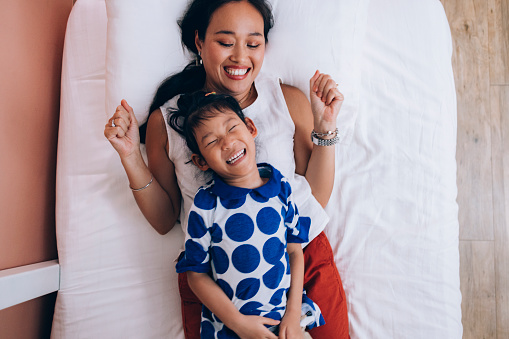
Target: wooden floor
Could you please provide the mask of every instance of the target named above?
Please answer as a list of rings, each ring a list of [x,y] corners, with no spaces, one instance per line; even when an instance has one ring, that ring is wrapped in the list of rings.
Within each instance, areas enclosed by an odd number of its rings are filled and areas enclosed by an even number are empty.
[[[458,106],[458,142],[457,146],[459,219],[460,223],[460,269],[464,338],[490,338],[509,339],[509,0],[442,0],[451,28],[454,46],[453,65],[456,83]]]

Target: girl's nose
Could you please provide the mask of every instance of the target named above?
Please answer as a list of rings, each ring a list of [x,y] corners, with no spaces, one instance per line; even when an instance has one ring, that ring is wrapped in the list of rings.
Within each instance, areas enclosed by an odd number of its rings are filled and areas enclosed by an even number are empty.
[[[223,150],[227,150],[232,148],[235,142],[234,138],[233,138],[229,135],[227,135],[223,138],[222,143],[222,148]]]

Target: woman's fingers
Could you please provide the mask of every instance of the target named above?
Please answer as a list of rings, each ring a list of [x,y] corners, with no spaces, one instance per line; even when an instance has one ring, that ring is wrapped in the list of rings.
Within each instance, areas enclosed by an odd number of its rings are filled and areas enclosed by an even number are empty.
[[[316,81],[320,75],[319,71],[317,69],[314,74],[310,80],[310,87],[311,91],[316,93],[318,90],[318,86],[316,85]]]
[[[343,96],[338,89],[338,85],[330,75],[321,73],[317,70],[311,79],[310,84],[312,92],[316,93],[316,96],[321,99],[321,101],[325,103],[325,105],[329,105],[335,100],[343,101]]]
[[[129,128],[131,121],[134,116],[133,110],[127,103],[125,99],[122,99],[121,105],[117,106],[116,110],[112,117],[108,121],[108,122],[105,126],[105,130],[104,135],[109,139],[113,137],[121,138],[125,136]]]
[[[322,101],[324,101],[326,105],[330,105],[334,100],[343,101],[344,99],[344,97],[340,91],[335,87],[334,87],[330,89],[324,97]]]
[[[111,126],[116,130],[117,136],[118,137],[122,137],[126,134],[129,127],[130,126],[126,123],[125,119],[118,117],[114,117],[111,119]]]
[[[125,109],[128,114],[129,118],[129,122],[134,121],[137,126],[137,121],[133,108],[129,105],[125,99],[122,99],[121,104],[121,106]]]
[[[130,111],[132,111],[132,109],[131,107],[127,105],[127,101],[126,103],[124,99],[122,101],[123,103],[124,101],[128,108],[128,109],[125,108],[123,104],[117,106],[116,110],[113,116],[113,118],[117,119],[119,118],[123,120],[124,120],[127,125],[130,125],[131,117]],[[116,120],[115,123],[116,125]]]
[[[317,70],[311,79],[310,82],[312,92],[315,92],[318,97],[322,99],[323,102],[326,102],[326,98],[329,92],[333,89],[337,87],[337,83],[332,79],[330,75],[321,73]]]

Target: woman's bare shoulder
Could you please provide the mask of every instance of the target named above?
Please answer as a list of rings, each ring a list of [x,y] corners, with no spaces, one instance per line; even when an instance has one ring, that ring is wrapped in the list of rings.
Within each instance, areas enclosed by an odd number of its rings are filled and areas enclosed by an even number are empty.
[[[281,88],[288,108],[294,122],[298,121],[301,122],[303,117],[307,119],[311,117],[309,113],[311,109],[310,104],[305,94],[297,87],[285,84],[281,84]]]
[[[149,116],[147,124],[147,133],[146,138],[147,152],[149,147],[152,148],[151,146],[155,146],[159,149],[162,145],[167,151],[168,147],[168,137],[166,127],[165,125],[166,123],[163,115],[161,109],[155,109]]]

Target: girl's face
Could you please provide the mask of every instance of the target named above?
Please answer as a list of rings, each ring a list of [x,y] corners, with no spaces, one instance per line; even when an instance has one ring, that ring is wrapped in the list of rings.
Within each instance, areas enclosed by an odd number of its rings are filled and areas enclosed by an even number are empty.
[[[216,10],[213,14],[203,40],[200,40],[197,34],[195,40],[197,48],[201,55],[206,74],[205,90],[214,91],[232,95],[239,101],[248,95],[255,78],[258,74],[263,62],[265,50],[264,22],[262,16],[252,5],[245,1],[227,3]]]
[[[245,124],[234,111],[228,110],[223,112],[218,112],[214,117],[204,121],[194,129],[194,134],[202,156],[193,153],[192,158],[193,162],[202,170],[212,169],[217,174],[227,183],[233,186],[246,187],[252,183],[253,177],[259,174],[256,165],[254,137],[257,135],[257,131],[251,119],[247,118]]]

